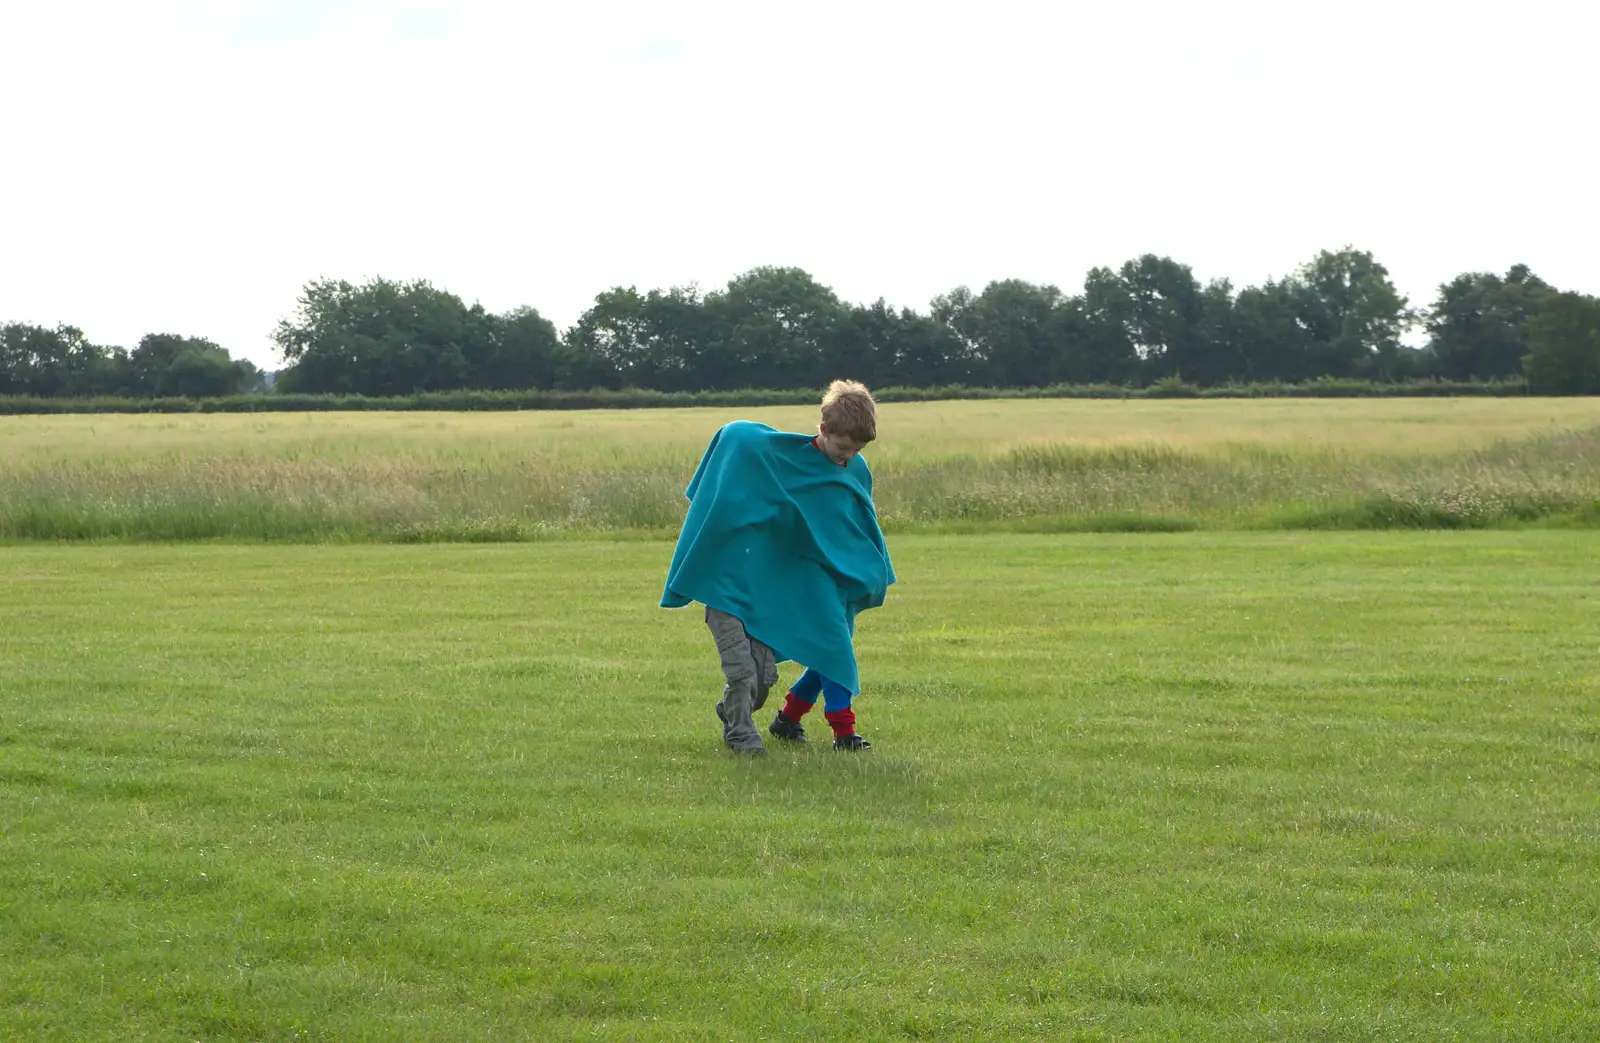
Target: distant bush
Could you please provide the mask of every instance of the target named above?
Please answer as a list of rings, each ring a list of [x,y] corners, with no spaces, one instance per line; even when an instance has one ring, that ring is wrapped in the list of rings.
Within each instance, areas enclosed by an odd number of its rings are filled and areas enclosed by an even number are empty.
[[[1529,388],[1524,380],[1469,381],[1423,380],[1389,383],[1333,378],[1320,378],[1303,383],[1286,383],[1272,382],[1200,388],[1200,398],[1285,398],[1444,397],[1508,397],[1529,395]]]
[[[1202,390],[1198,386],[1187,383],[1177,376],[1163,377],[1144,389],[1144,396],[1151,398],[1193,398],[1200,397]]]
[[[638,389],[602,390],[451,391],[388,397],[349,395],[270,393],[207,398],[44,398],[25,396],[0,396],[0,415],[114,413],[280,412],[347,411],[492,411],[622,409],[698,407],[749,407],[814,404],[820,396],[816,389],[667,392]],[[923,388],[888,387],[875,390],[876,400],[886,403],[949,400],[1010,399],[1295,398],[1518,396],[1530,393],[1524,380],[1456,382],[1431,380],[1389,384],[1354,380],[1322,379],[1300,384],[1268,383],[1199,387],[1168,377],[1145,388],[1103,384],[1063,385],[1035,388],[990,388],[955,386]]]

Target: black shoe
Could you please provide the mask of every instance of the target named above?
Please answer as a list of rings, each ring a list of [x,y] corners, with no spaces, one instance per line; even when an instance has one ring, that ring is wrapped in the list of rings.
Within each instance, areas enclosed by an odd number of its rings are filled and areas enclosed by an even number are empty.
[[[833,749],[838,751],[859,752],[864,752],[872,750],[872,744],[859,734],[852,733],[836,738],[833,743]]]
[[[787,717],[783,712],[779,710],[769,728],[769,734],[781,740],[798,743],[804,743],[808,740],[801,722]]]

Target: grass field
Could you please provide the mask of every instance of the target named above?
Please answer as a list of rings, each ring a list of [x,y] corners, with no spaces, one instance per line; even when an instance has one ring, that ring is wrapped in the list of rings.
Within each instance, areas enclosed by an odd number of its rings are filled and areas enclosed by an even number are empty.
[[[938,402],[882,406],[882,439],[870,449],[882,522],[892,531],[1218,530],[1494,527],[1508,525],[1600,526],[1600,398],[1351,400]],[[537,413],[413,413],[0,417],[0,539],[523,540],[595,532],[670,534],[683,518],[682,490],[712,430],[738,415],[801,431],[816,423],[812,407]]]
[[[1600,550],[1590,532],[903,536],[892,543],[903,584],[861,622],[862,728],[879,749],[859,758],[810,747],[750,762],[723,753],[711,707],[720,684],[708,637],[693,613],[655,610],[667,548],[658,542],[597,540],[488,546],[9,546],[0,551],[0,1032],[5,1040],[706,1040],[747,1039],[1590,1040],[1600,1037],[1600,725]]]

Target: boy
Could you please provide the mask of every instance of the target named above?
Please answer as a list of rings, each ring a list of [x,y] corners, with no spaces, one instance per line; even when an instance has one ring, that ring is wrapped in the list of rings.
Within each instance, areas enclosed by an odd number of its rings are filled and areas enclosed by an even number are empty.
[[[875,405],[867,388],[853,381],[834,381],[823,398],[817,436],[784,433],[762,424],[736,420],[716,432],[686,492],[691,503],[673,557],[660,605],[669,609],[701,601],[721,659],[726,685],[717,709],[729,748],[754,755],[765,752],[753,719],[777,681],[777,662],[793,659],[808,667],[768,730],[786,741],[806,741],[801,719],[821,693],[837,751],[867,751],[872,745],[855,731],[852,703],[860,682],[851,642],[857,612],[881,605],[895,578],[873,504],[871,473],[859,451],[876,437]]]

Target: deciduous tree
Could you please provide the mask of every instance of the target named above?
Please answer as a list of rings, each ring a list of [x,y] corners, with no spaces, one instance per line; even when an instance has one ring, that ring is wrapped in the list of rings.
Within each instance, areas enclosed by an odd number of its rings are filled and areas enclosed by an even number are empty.
[[[1440,286],[1438,296],[1426,319],[1432,368],[1438,375],[1452,379],[1499,379],[1521,375],[1523,358],[1529,351],[1528,324],[1552,289],[1523,265],[1516,265],[1503,277],[1490,273],[1465,273]]]
[[[1530,350],[1524,361],[1524,366],[1531,388],[1542,392],[1569,394],[1600,394],[1600,298],[1569,292],[1548,294],[1529,323],[1528,334]]]

